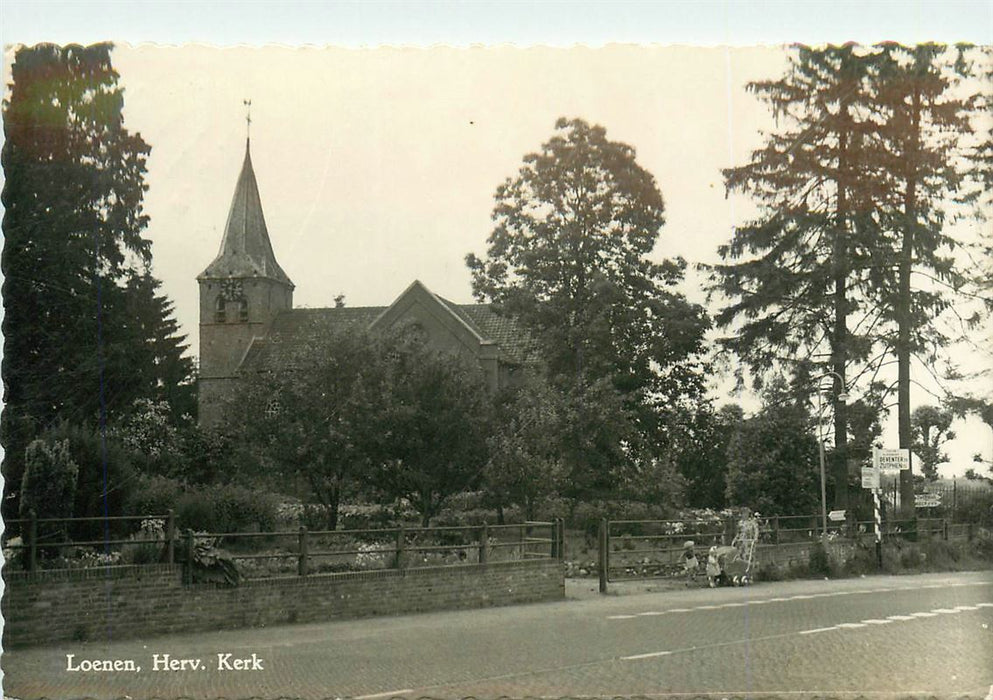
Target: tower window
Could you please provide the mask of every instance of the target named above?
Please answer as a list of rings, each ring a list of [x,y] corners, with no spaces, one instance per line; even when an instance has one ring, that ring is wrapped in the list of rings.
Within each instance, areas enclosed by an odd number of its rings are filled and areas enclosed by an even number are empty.
[[[215,323],[226,323],[226,302],[223,295],[216,300],[214,319]]]
[[[247,299],[241,299],[239,303],[239,321],[243,323],[247,323],[249,319],[248,304]]]

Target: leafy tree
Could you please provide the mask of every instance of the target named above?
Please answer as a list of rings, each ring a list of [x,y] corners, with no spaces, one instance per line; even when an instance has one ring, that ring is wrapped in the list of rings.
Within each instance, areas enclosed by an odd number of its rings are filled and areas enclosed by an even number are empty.
[[[922,459],[921,472],[925,478],[933,481],[937,479],[937,465],[948,460],[948,456],[941,450],[944,444],[955,439],[955,433],[949,429],[954,416],[952,412],[932,406],[919,406],[913,411],[912,418],[913,441],[911,447],[914,452]]]
[[[460,357],[432,349],[417,333],[404,333],[387,341],[391,380],[385,409],[376,419],[378,434],[382,436],[382,460],[368,475],[374,488],[392,497],[407,499],[418,512],[425,527],[441,509],[449,496],[479,486],[488,457],[486,440],[491,422],[492,398],[479,368]]]
[[[270,478],[286,481],[301,478],[307,484],[314,500],[327,508],[327,527],[333,530],[337,526],[339,506],[344,495],[356,493],[363,475],[378,465],[383,456],[383,418],[391,397],[394,368],[390,366],[387,349],[381,339],[353,329],[347,331],[318,329],[314,327],[298,342],[280,347],[282,353],[247,375],[225,410],[227,428],[245,444],[258,451]]]
[[[715,411],[708,407],[694,414],[686,432],[686,441],[680,445],[678,460],[679,470],[686,482],[685,493],[686,505],[691,507],[721,509],[727,505],[726,499],[728,460],[728,449],[732,438],[743,419],[742,409],[739,405],[728,404]]]
[[[709,324],[703,308],[684,299],[674,288],[683,278],[685,263],[680,259],[655,262],[652,258],[664,219],[664,203],[653,176],[637,164],[633,147],[609,140],[604,129],[577,119],[559,119],[554,136],[536,153],[526,155],[518,175],[498,187],[486,259],[470,254],[465,259],[472,274],[474,295],[503,313],[519,319],[535,336],[553,382],[569,396],[571,430],[579,431],[573,446],[605,451],[567,460],[573,468],[615,469],[618,457],[632,467],[638,457],[646,464],[654,455],[637,452],[657,445],[660,408],[694,401],[703,394],[703,335]],[[623,410],[612,415],[612,421],[627,420],[632,424],[621,430],[584,432],[590,413],[605,407],[604,402],[623,405]],[[573,474],[569,481],[578,490],[603,487],[610,479],[604,474]],[[627,439],[627,449],[620,451],[615,439]]]
[[[813,434],[810,416],[802,403],[781,401],[783,395],[774,396],[778,388],[775,384],[773,394],[767,393],[764,406],[758,414],[741,422],[732,435],[728,449],[727,500],[728,504],[741,505],[767,513],[784,514],[807,514],[815,511],[819,502],[818,471],[818,444]]]
[[[171,399],[179,377],[192,368],[181,356],[182,348],[167,302],[155,294],[156,283],[146,274],[151,258],[151,242],[141,234],[149,221],[142,209],[148,144],[123,126],[123,93],[111,63],[109,43],[87,47],[44,45],[18,48],[11,67],[12,82],[4,106],[3,270],[4,334],[3,375],[6,407],[3,418],[7,488],[20,483],[25,446],[38,434],[62,421],[93,424],[127,410],[138,397]]]
[[[538,375],[533,375],[522,385],[509,390],[497,399],[493,431],[487,439],[489,458],[484,472],[486,489],[494,500],[501,505],[508,503],[522,504],[527,519],[534,520],[536,503],[542,498],[558,492],[561,487],[565,469],[562,446],[559,440],[564,412],[561,395]]]

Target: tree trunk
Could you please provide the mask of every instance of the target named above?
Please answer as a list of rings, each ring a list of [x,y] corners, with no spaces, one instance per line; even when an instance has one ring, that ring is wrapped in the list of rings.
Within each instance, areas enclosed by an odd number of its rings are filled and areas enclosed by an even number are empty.
[[[898,328],[896,349],[898,366],[898,426],[899,448],[910,450],[913,442],[910,402],[911,319],[911,280],[914,234],[917,223],[916,198],[918,145],[921,107],[919,89],[915,87],[912,103],[910,142],[906,159],[907,175],[904,204],[904,227],[899,261],[897,306],[896,313]],[[900,471],[900,496],[904,517],[913,517],[915,512],[914,503],[913,464],[910,469]]]
[[[847,341],[847,323],[848,233],[849,207],[848,193],[849,181],[848,174],[849,165],[848,152],[850,124],[847,101],[843,100],[841,106],[841,116],[845,120],[839,129],[836,226],[832,243],[832,260],[834,295],[834,325],[831,343],[833,380],[834,449],[831,454],[831,467],[835,485],[834,494],[834,508],[844,510],[848,508],[847,425],[846,403],[838,398],[846,391]]]

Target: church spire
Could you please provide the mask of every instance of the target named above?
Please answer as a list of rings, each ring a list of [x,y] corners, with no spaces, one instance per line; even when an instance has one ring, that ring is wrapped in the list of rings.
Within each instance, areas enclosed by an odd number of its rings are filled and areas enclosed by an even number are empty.
[[[293,287],[292,282],[276,261],[265,222],[258,187],[251,160],[250,142],[246,137],[246,150],[242,168],[231,204],[219,253],[212,263],[201,273],[200,278],[268,278]]]

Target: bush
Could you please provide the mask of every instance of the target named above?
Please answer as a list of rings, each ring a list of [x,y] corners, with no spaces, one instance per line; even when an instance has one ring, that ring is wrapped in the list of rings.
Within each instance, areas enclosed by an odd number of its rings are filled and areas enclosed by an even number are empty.
[[[137,479],[135,464],[139,457],[111,438],[104,440],[98,431],[88,427],[64,424],[45,432],[43,439],[47,442],[68,441],[68,454],[78,467],[75,491],[71,498],[73,518],[125,515],[125,503],[134,490]],[[71,538],[77,540],[101,539],[104,535],[106,523],[95,521],[72,523],[69,532]],[[133,528],[127,522],[111,521],[109,528],[111,536],[115,538],[128,536]]]
[[[223,532],[231,532],[256,529],[263,531],[271,531],[275,529],[277,518],[278,500],[270,492],[250,489],[235,485],[223,485],[207,489],[205,494],[210,500],[213,506],[214,527]]]
[[[22,518],[27,517],[32,510],[38,518],[62,518],[71,516],[71,507],[75,491],[79,468],[70,456],[68,440],[55,441],[51,443],[43,440],[34,440],[28,446],[25,453],[25,470],[22,478],[20,498],[20,513]]]
[[[177,527],[182,530],[190,529],[200,531],[208,531],[215,532],[220,531],[215,517],[214,506],[210,497],[206,494],[198,492],[183,493],[176,503],[175,512]]]
[[[130,515],[165,515],[170,509],[177,510],[179,501],[183,498],[184,488],[182,483],[174,479],[162,476],[142,476],[137,480],[135,490],[129,494],[124,506],[126,513]]]

